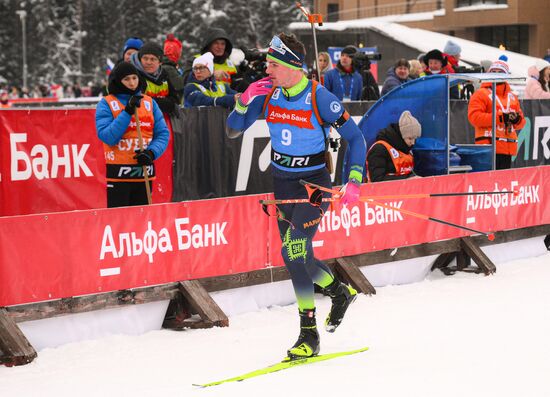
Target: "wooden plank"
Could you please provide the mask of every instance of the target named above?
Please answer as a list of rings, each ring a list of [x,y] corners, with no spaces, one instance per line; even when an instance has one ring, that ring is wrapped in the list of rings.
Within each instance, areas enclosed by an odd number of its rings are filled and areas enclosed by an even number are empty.
[[[8,366],[29,364],[31,362],[37,357],[37,353],[15,322],[8,314],[6,310],[0,307],[0,363]]]
[[[356,264],[353,257],[347,257],[345,258],[338,258],[336,261],[335,270],[341,280],[348,283],[359,292],[370,295],[376,294],[376,290],[362,272]]]
[[[465,253],[474,260],[474,261],[483,272],[487,275],[492,274],[496,272],[496,267],[494,264],[481,249],[477,243],[470,237],[461,238],[461,245]]]
[[[97,310],[114,308],[128,305],[139,304],[172,299],[179,291],[178,283],[163,284],[165,285],[129,290],[123,290],[100,294],[89,295],[80,297],[65,298],[58,300],[6,307],[9,316],[17,322],[29,321],[60,316],[68,314],[82,313]]]
[[[192,308],[195,309],[203,321],[212,323],[214,326],[225,327],[229,325],[229,321],[226,315],[208,293],[198,280],[187,280],[179,283],[179,288],[184,297]]]

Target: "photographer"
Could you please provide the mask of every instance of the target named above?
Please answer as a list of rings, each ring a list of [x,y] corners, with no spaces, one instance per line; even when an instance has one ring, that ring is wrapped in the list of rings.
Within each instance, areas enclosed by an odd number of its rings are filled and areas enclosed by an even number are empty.
[[[496,138],[496,169],[507,169],[511,168],[511,158],[517,154],[517,132],[523,128],[526,122],[517,96],[511,92],[508,82],[496,83],[496,130],[495,134]],[[475,144],[492,144],[492,122],[493,118],[492,109],[492,83],[483,83],[480,88],[471,97],[468,108],[468,119],[475,128]],[[492,63],[488,71],[490,73],[502,73],[509,74],[509,68],[506,62],[499,60]]]
[[[363,79],[360,73],[356,70],[353,59],[358,50],[354,47],[350,45],[344,48],[341,53],[340,58],[335,68],[326,72],[324,79],[325,87],[337,97],[341,101],[358,101],[362,99]]]
[[[381,60],[381,54],[369,54],[358,52],[355,55],[353,60],[355,69],[361,74],[363,81],[363,86],[361,98],[363,100],[374,101],[380,99],[380,90],[377,82],[370,70],[371,60]]]
[[[248,87],[252,83],[266,77],[266,53],[256,49],[245,50],[242,50],[244,54],[244,60],[238,65],[237,72],[233,77],[231,85],[232,89],[239,92],[244,92]]]

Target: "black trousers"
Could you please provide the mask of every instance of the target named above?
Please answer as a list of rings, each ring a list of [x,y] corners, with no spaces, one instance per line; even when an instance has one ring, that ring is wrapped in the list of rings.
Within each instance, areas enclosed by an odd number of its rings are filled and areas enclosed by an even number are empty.
[[[108,208],[127,206],[148,205],[145,182],[107,182],[107,204]],[[149,183],[152,193],[152,181],[149,181]]]
[[[510,169],[511,167],[511,161],[512,155],[496,154],[496,165],[495,169],[499,170],[500,169]]]

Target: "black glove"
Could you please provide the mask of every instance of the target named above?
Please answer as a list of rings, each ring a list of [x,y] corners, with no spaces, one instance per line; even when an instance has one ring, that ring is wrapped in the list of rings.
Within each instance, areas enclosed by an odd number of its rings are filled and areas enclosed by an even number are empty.
[[[520,114],[515,112],[511,112],[510,114],[509,112],[509,122],[514,125],[518,123],[521,119],[521,115]]]
[[[153,165],[154,155],[152,151],[147,149],[142,151],[136,150],[135,152],[137,153],[133,158],[137,160],[138,164],[142,166]]]
[[[499,120],[505,124],[505,126],[509,126],[511,124],[510,117],[511,114],[509,113],[503,113],[501,116],[501,120]]]
[[[134,95],[129,98],[129,99],[127,104],[125,108],[125,111],[132,116],[135,112],[136,108],[140,106],[140,103],[143,97],[142,95]]]
[[[463,87],[461,95],[461,99],[464,99],[469,100],[470,98],[473,94],[475,90],[473,84],[467,84]]]

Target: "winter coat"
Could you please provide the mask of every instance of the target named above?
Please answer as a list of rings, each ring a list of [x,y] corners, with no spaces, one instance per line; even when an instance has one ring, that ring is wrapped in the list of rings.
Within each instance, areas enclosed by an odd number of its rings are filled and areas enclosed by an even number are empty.
[[[137,53],[131,55],[130,61],[136,68],[140,74],[140,75],[146,82],[147,86],[144,92],[145,95],[149,95],[154,99],[163,113],[171,115],[175,113],[177,106],[180,102],[176,91],[169,79],[166,70],[161,67],[153,74],[148,73],[144,70]]]
[[[541,84],[539,80],[540,73],[536,67],[537,66],[531,66],[528,70],[529,77],[524,91],[525,95],[525,99],[550,99],[550,92],[543,89]]]
[[[324,86],[331,92],[341,101],[343,100],[345,92],[349,97],[350,91],[350,83],[351,85],[351,92],[350,99],[353,101],[357,101],[361,100],[363,84],[363,80],[360,74],[352,68],[351,74],[344,71],[339,62],[337,67],[325,73],[324,82]]]
[[[390,67],[388,70],[386,79],[384,82],[381,94],[382,96],[384,95],[395,88],[405,83],[406,82],[411,80],[410,78],[404,79],[406,80],[401,79],[396,75],[395,71],[395,67]]]
[[[231,110],[235,104],[235,100],[234,96],[237,92],[231,89],[227,83],[217,82],[213,77],[203,80],[202,82],[195,79],[192,75],[185,87],[184,94],[184,107],[187,108],[195,106],[221,106]]]
[[[213,28],[207,32],[206,39],[200,53],[201,55],[209,51],[210,44],[218,39],[223,39],[226,41],[226,45],[224,53],[222,56],[214,56],[214,71],[222,70],[228,73],[231,77],[226,82],[230,84],[232,80],[232,76],[238,72],[233,62],[229,58],[233,48],[233,45],[227,33],[223,29],[217,28]],[[192,75],[192,68],[194,59],[200,55],[199,54],[195,54],[192,59],[189,59],[185,62],[183,75],[186,83],[188,82]]]
[[[163,61],[162,68],[166,73],[168,80],[174,89],[178,97],[178,103],[180,103],[183,96],[183,92],[185,85],[183,76],[182,72],[177,64],[165,57]]]
[[[126,132],[130,128],[130,123],[133,117],[123,110],[115,119],[106,98],[104,96],[97,105],[95,114],[96,122],[96,128],[99,139],[107,145],[113,146],[118,144],[121,139],[123,139]],[[170,134],[161,111],[154,101],[152,112],[154,120],[153,133],[153,138],[146,147],[153,152],[155,159],[159,158],[165,150],[168,144]],[[116,94],[115,96],[122,105],[126,106],[130,95],[126,94]]]
[[[526,122],[518,99],[516,95],[512,93],[508,83],[498,83],[496,89],[496,95],[498,99],[496,107],[496,135],[497,139],[496,146],[496,153],[506,155],[517,155],[517,132],[523,128]],[[492,135],[492,94],[491,83],[484,83],[471,97],[468,108],[468,119],[475,129],[475,144],[490,144]],[[503,113],[512,111],[515,112],[520,116],[515,125],[505,126]]]
[[[397,172],[390,154],[384,145],[380,143],[375,143],[370,148],[367,155],[367,163],[369,178],[370,181],[375,182],[405,179],[415,175],[412,173],[405,175],[391,175]],[[392,123],[387,127],[379,131],[376,141],[385,141],[398,151],[407,154],[411,154],[411,148],[405,142],[402,137],[401,132],[397,123]]]

